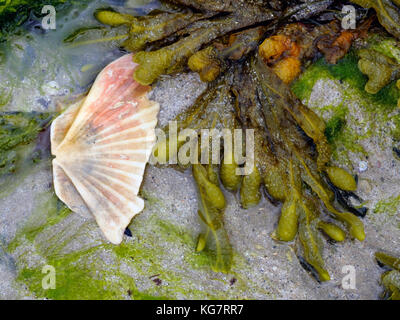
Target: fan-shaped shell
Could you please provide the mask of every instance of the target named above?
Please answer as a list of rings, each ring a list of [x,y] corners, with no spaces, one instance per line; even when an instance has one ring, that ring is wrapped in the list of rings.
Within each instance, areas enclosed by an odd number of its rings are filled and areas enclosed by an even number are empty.
[[[122,241],[123,233],[133,217],[144,209],[144,201],[137,196],[141,185],[145,168],[156,140],[155,133],[159,105],[146,97],[150,87],[142,86],[133,80],[133,73],[137,66],[132,60],[132,55],[126,55],[107,66],[98,76],[87,97],[71,106],[51,124],[51,144],[52,154],[56,157],[53,161],[53,176],[56,195],[72,210],[85,215],[93,215],[106,238],[114,244],[118,244]]]

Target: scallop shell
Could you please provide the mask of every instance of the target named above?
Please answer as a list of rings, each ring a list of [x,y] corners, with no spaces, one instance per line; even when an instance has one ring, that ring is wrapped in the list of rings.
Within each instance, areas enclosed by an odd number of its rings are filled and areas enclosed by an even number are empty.
[[[157,103],[149,100],[146,95],[150,88],[141,85],[133,80],[133,73],[137,66],[132,60],[132,55],[126,55],[109,65],[100,73],[87,97],[72,105],[51,124],[51,149],[54,156],[53,165],[53,175],[55,191],[58,197],[72,210],[83,215],[93,215],[106,238],[115,245],[121,243],[124,232],[133,217],[144,209],[144,201],[137,196],[143,179],[143,174],[156,140],[155,129],[159,107]]]

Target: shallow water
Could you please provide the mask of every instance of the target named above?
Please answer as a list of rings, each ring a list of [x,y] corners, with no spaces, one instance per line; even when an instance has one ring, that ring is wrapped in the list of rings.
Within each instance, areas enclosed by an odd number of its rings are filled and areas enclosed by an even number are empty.
[[[94,1],[83,1],[82,5],[66,6],[58,11],[56,17],[56,30],[44,30],[40,27],[41,19],[32,14],[29,20],[21,27],[15,33],[7,42],[0,44],[1,59],[0,70],[0,106],[3,110],[42,111],[53,111],[57,109],[56,102],[85,92],[103,67],[123,54],[117,47],[122,41],[113,41],[83,45],[78,45],[74,43],[64,43],[63,40],[80,28],[97,27],[102,26],[93,18],[93,13],[96,9],[112,6],[118,10],[135,14],[147,12],[146,8],[154,7],[154,0],[152,5],[145,4],[150,1],[133,0],[127,1],[116,1],[96,0]],[[111,31],[107,28],[90,32],[88,39],[92,40],[115,36],[115,33],[125,34],[124,28]],[[82,42],[88,37],[76,40]]]

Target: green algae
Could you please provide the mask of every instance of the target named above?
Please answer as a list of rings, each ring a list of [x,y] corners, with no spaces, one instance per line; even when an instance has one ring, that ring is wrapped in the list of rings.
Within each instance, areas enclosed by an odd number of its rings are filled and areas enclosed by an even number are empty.
[[[7,88],[2,88],[0,91],[0,109],[9,103],[11,99],[12,95],[12,88],[11,90]]]
[[[346,123],[345,116],[340,115],[336,115],[329,119],[326,125],[325,134],[329,143],[332,144],[339,136],[342,133]]]
[[[333,158],[343,162],[351,166],[349,152],[368,156],[361,142],[365,139],[377,134],[389,134],[395,139],[400,139],[400,116],[397,106],[397,101],[400,97],[400,91],[396,86],[396,81],[392,82],[375,95],[367,93],[364,89],[368,79],[358,68],[358,58],[356,49],[349,53],[335,65],[327,63],[323,57],[306,69],[299,79],[293,83],[292,89],[296,96],[307,104],[315,85],[319,80],[327,79],[341,82],[343,96],[342,101],[339,105],[322,107],[316,110],[326,121],[327,125],[325,134],[333,150]],[[366,129],[362,134],[352,129],[349,123],[360,125],[359,119],[355,119],[349,111],[345,101],[359,101],[359,107],[366,117],[362,127]]]
[[[364,147],[360,143],[361,140],[370,136],[371,132],[368,133],[364,136],[359,135],[353,131],[350,127],[344,126],[341,131],[337,134],[331,143],[332,148],[333,152],[333,159],[344,162],[348,167],[353,167],[349,156],[349,152],[351,152],[362,155],[366,157],[368,154]],[[337,118],[333,118],[334,122]]]
[[[349,111],[347,107],[342,103],[338,104],[340,105],[335,106],[333,105],[325,106],[321,108],[322,114],[330,114],[330,118],[326,121],[326,125],[325,134],[329,143],[332,144],[341,136],[345,128],[347,122],[347,118]]]
[[[400,97],[400,92],[396,87],[396,83],[394,82],[387,86],[375,95],[367,93],[364,89],[368,79],[358,68],[358,57],[356,52],[354,49],[335,65],[327,63],[323,57],[309,67],[301,76],[298,80],[293,83],[292,88],[293,91],[300,100],[308,100],[317,81],[321,79],[330,79],[345,82],[363,98],[370,102],[365,107],[370,111],[377,111],[377,108],[383,111],[393,111],[397,105],[397,101]]]
[[[155,299],[159,297],[138,292],[133,278],[119,270],[119,261],[105,268],[102,260],[97,257],[102,250],[113,252],[112,248],[119,248],[106,244],[102,244],[69,253],[62,252],[75,235],[65,241],[55,241],[54,245],[48,246],[38,237],[50,232],[50,229],[70,216],[71,211],[57,199],[53,191],[40,193],[35,201],[36,207],[31,214],[30,218],[8,247],[8,252],[14,252],[24,247],[27,243],[34,246],[35,250],[29,249],[29,254],[39,254],[46,260],[45,264],[53,266],[56,271],[56,290],[46,290],[42,288],[42,280],[44,276],[42,270],[43,264],[31,268],[22,258],[19,262],[19,271],[17,280],[23,282],[36,297],[54,299],[121,299],[130,297],[132,299]],[[62,238],[63,231],[56,233],[56,237]],[[84,290],[81,289],[84,284]]]
[[[324,60],[325,59],[320,59],[306,69],[297,80],[292,83],[291,88],[293,92],[300,100],[304,101],[308,101],[311,95],[313,89],[318,80],[323,79],[331,79],[332,75],[326,67],[327,65]]]
[[[250,273],[249,266],[245,258],[236,251],[232,251],[232,267],[228,274],[215,273],[210,270],[211,258],[207,252],[198,252],[195,250],[197,243],[197,237],[195,237],[193,232],[185,228],[176,225],[168,221],[159,219],[156,215],[152,215],[147,221],[151,224],[152,230],[158,234],[157,241],[164,241],[172,244],[174,243],[185,247],[184,261],[193,272],[199,272],[204,273],[204,277],[211,277],[213,281],[219,281],[226,285],[233,279],[235,280],[235,289],[232,294],[235,299],[242,299],[247,297],[247,291],[251,288],[259,288],[259,285],[246,276]],[[213,293],[195,290],[193,285],[190,292],[196,297],[202,299],[227,299],[232,298],[231,293],[227,292],[218,292]],[[132,248],[132,243],[130,248],[115,248],[119,253],[120,257],[128,260],[132,258],[129,253]],[[277,293],[272,293],[273,290],[257,289],[265,296],[277,295]],[[152,269],[153,274],[164,273],[161,268]],[[154,199],[150,192],[146,192],[146,196],[150,199]],[[157,206],[162,206],[162,202],[157,198]],[[146,236],[147,241],[153,243],[152,246],[156,245],[152,240]],[[131,226],[132,230],[136,230],[134,221]],[[148,258],[155,259],[153,252]],[[176,287],[176,291],[182,291],[180,287]],[[179,285],[186,288],[186,283]],[[137,254],[144,251],[140,250],[135,252]],[[271,283],[268,279],[264,279],[267,283]],[[155,251],[162,251],[162,248]]]
[[[0,113],[0,176],[12,173],[17,169],[17,164],[19,156],[16,148],[20,146],[27,145],[35,141],[39,133],[45,128],[51,117],[49,114],[27,113]]]
[[[0,112],[0,199],[10,194],[27,176],[45,165],[48,158],[45,154],[46,150],[41,146],[37,149],[37,140],[39,135],[48,125],[52,118],[52,114],[44,113],[5,112]]]
[[[333,159],[337,160],[341,160],[350,167],[352,167],[351,161],[349,157],[349,152],[357,153],[368,157],[368,154],[364,148],[359,142],[363,137],[355,133],[352,129],[347,126],[348,109],[339,106],[336,108],[332,106],[333,116],[327,121],[325,133],[326,137],[332,148],[332,152]]]
[[[386,213],[390,216],[394,216],[398,211],[400,207],[400,195],[396,196],[393,196],[383,200],[379,201],[376,205],[373,212],[379,214]]]
[[[45,275],[42,272],[42,268],[36,268],[32,269],[26,268],[22,269],[19,274],[17,279],[24,282],[28,287],[37,297],[60,300],[87,300],[108,300],[123,299],[129,296],[133,299],[139,300],[144,299],[154,299],[155,297],[138,292],[134,281],[131,277],[116,270],[100,270],[93,267],[94,263],[88,262],[92,256],[96,259],[96,252],[98,246],[85,251],[80,251],[58,257],[48,257],[46,264],[55,267],[56,273],[56,289],[43,289],[42,280]]]
[[[391,132],[393,137],[396,141],[400,141],[400,115],[396,115],[391,119],[394,127]]]
[[[41,242],[34,240],[40,231],[47,232],[48,225],[44,224],[39,228],[35,228],[19,235],[19,239],[12,242],[8,249],[12,252],[16,250],[27,242],[33,244],[36,249],[45,259],[45,263],[32,267],[20,260],[19,272],[17,280],[27,285],[29,290],[38,298],[61,299],[100,299],[169,299],[159,293],[163,290],[153,290],[154,295],[139,291],[136,286],[135,279],[121,270],[122,263],[127,262],[140,272],[149,275],[158,273],[162,279],[172,283],[178,283],[177,287],[173,286],[174,294],[179,286],[178,278],[174,277],[172,273],[167,273],[158,263],[157,250],[140,241],[134,244],[124,243],[119,246],[104,244],[93,246],[88,249],[78,250],[71,253],[63,253],[62,251],[72,239],[50,249],[42,248]],[[42,286],[42,280],[44,276],[42,269],[44,265],[49,265],[54,267],[56,271],[56,289],[45,290]],[[104,261],[100,258],[105,252],[110,254],[112,262],[104,265]],[[57,210],[61,220],[62,211]],[[34,254],[34,250],[29,250],[29,254]],[[55,223],[55,218],[50,220]],[[151,268],[146,268],[149,263]]]
[[[374,35],[369,38],[368,42],[370,43],[372,49],[381,53],[395,60],[400,63],[400,47],[398,43],[395,39],[391,38],[383,38],[383,40],[380,36]]]
[[[192,232],[165,220],[160,220],[155,214],[148,219],[148,223],[152,224],[152,229],[157,235],[157,241],[172,243],[177,243],[181,246],[185,247],[184,261],[193,271],[204,272],[209,276],[213,276],[213,281],[219,281],[228,285],[228,281],[218,277],[225,277],[221,274],[210,271],[211,257],[207,252],[195,252],[197,239]],[[181,283],[185,280],[181,277],[175,277],[170,273],[163,272],[163,268],[159,265],[158,261],[162,260],[162,256],[155,256],[164,250],[161,247],[157,250],[157,244],[152,241],[152,239],[146,237],[147,241],[153,243],[153,250],[146,255],[146,250],[142,246],[138,251],[136,246],[130,243],[123,246],[115,247],[115,251],[119,257],[128,260],[133,257],[134,260],[143,259],[151,260],[152,264],[145,270],[141,270],[142,272],[146,271],[147,274],[160,274],[159,277],[174,285],[173,293],[180,292],[185,296],[188,293],[181,289],[188,285]],[[240,256],[237,252],[233,252],[233,267],[227,275],[228,277],[236,279],[236,291],[240,292],[244,292],[251,287],[256,287],[256,283],[251,283],[249,279],[244,279],[244,276],[247,264],[244,258]],[[220,292],[212,294],[208,292],[196,291],[192,286],[191,293],[199,298],[215,299],[228,298],[225,293]],[[269,291],[264,293],[270,295]]]
[[[152,195],[149,191],[144,188],[141,188],[139,192],[139,196],[145,200],[147,205],[153,205],[160,204],[161,200],[158,198]]]
[[[18,170],[13,173],[0,176],[0,200],[10,195],[17,187],[21,185],[26,178],[30,175],[38,171],[42,166],[41,164],[36,164],[32,161],[23,161],[24,159],[26,160],[32,153],[35,147],[34,143],[30,144],[16,147],[15,151],[18,155],[17,161],[15,163]]]
[[[196,238],[193,233],[180,227],[174,225],[166,221],[162,220],[157,220],[159,221],[155,223],[160,230],[160,234],[165,241],[174,242],[178,239],[190,250],[184,257],[185,262],[189,264],[193,269],[209,270],[210,266],[213,262],[210,253],[207,251],[203,251],[199,252],[195,250],[198,242],[197,236]],[[146,206],[154,206],[163,207],[161,200],[157,198],[144,188],[142,188],[140,192],[140,196],[146,200]],[[233,255],[237,255],[235,252]]]
[[[133,233],[133,239],[126,239],[119,247],[99,241],[93,241],[85,228],[90,224],[97,229],[93,222],[87,222],[82,225],[71,223],[74,215],[56,197],[52,190],[39,194],[35,201],[36,206],[26,224],[18,233],[7,249],[16,258],[18,270],[17,281],[25,285],[34,296],[40,298],[59,299],[173,299],[185,297],[214,299],[229,298],[233,294],[238,297],[246,297],[245,293],[252,284],[245,278],[246,262],[238,255],[234,256],[238,264],[228,276],[236,279],[235,290],[228,293],[214,289],[208,291],[196,290],[190,273],[201,273],[212,281],[221,281],[224,285],[229,286],[229,280],[224,275],[211,272],[208,267],[207,255],[195,252],[196,239],[191,232],[182,227],[161,219],[154,214],[144,219],[135,219],[130,226]],[[42,286],[43,273],[42,268],[46,265],[52,265],[56,271],[56,289],[45,290]],[[170,259],[170,252],[183,252],[183,264],[167,270],[162,262]],[[88,244],[79,245],[77,249],[70,250],[71,244],[83,241],[78,238],[87,239]],[[151,283],[143,290],[138,290],[136,281]],[[155,276],[163,282],[159,286],[154,283],[151,276]],[[154,198],[148,193],[149,199]]]
[[[25,227],[19,231],[19,235],[23,235],[29,241],[34,241],[39,234],[49,227],[55,225],[61,221],[73,212],[61,202],[56,196],[54,192],[50,192],[46,191],[37,195],[35,201],[35,208],[31,215],[28,219]],[[19,244],[16,240],[9,246],[9,250],[14,250]]]

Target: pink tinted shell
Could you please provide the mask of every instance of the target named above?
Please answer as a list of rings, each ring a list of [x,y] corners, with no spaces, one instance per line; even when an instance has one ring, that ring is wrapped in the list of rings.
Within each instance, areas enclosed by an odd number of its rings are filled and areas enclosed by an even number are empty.
[[[52,154],[56,157],[53,161],[53,177],[56,194],[71,210],[86,215],[93,215],[106,238],[115,245],[121,243],[124,231],[134,216],[144,209],[144,201],[137,196],[143,179],[143,174],[156,140],[155,133],[159,104],[148,99],[147,93],[151,88],[141,85],[133,80],[133,74],[137,66],[132,60],[132,54],[124,56],[107,66],[98,76],[87,96],[71,106],[53,122],[51,129],[51,142]]]

